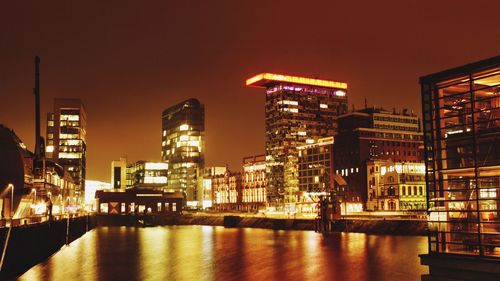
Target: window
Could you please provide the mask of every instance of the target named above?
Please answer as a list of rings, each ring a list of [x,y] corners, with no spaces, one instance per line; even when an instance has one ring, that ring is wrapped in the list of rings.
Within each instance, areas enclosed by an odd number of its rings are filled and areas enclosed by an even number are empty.
[[[172,203],[172,211],[175,212],[177,211],[177,208],[176,203]]]
[[[162,205],[161,202],[158,202],[157,205],[157,212],[161,212]]]
[[[169,204],[170,203],[165,203],[165,211],[168,212],[170,211]]]
[[[100,206],[100,213],[108,213],[108,203],[101,203]]]
[[[126,204],[125,203],[121,203],[121,211],[119,212],[123,213],[126,213]]]

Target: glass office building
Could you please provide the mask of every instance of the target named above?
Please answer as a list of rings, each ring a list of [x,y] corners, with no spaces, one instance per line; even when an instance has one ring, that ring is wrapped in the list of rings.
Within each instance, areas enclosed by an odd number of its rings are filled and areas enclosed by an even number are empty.
[[[298,168],[298,154],[297,147],[307,144],[311,144],[321,138],[333,136],[337,133],[337,116],[347,113],[347,83],[310,78],[268,73],[261,73],[245,81],[247,86],[265,88],[266,92],[265,117],[266,129],[266,166],[267,194],[269,203],[297,203],[299,191]]]
[[[202,187],[202,175],[204,166],[205,140],[204,135],[205,131],[204,112],[204,105],[197,99],[191,98],[164,110],[162,114],[162,161],[168,164],[168,189],[183,192],[186,198],[188,204],[201,204],[203,198]]]
[[[86,172],[86,154],[87,150],[86,141],[87,116],[85,107],[82,100],[70,98],[56,98],[54,101],[54,111],[47,114],[47,131],[46,158],[62,166],[65,172],[69,173],[74,180],[75,188],[75,195],[81,203],[83,203],[85,186]]]
[[[500,181],[500,56],[426,76],[420,78],[423,108],[427,194],[429,217],[429,254],[443,258],[447,254],[457,254],[461,256],[473,256],[481,258],[500,258],[500,224],[499,215]]]

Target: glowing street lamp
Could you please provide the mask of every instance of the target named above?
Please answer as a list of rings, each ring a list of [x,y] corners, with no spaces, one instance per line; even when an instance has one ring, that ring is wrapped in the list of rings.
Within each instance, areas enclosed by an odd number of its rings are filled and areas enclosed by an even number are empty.
[[[37,200],[36,195],[36,189],[34,188],[33,187],[31,191],[32,191],[33,194],[34,192],[34,198],[33,196],[34,199],[33,201],[35,205],[36,203],[36,198]]]
[[[10,214],[12,220],[13,217],[13,211],[14,199],[13,201],[14,195],[14,185],[11,183],[9,183],[8,185],[8,189],[10,186],[11,190],[11,194],[10,209]]]

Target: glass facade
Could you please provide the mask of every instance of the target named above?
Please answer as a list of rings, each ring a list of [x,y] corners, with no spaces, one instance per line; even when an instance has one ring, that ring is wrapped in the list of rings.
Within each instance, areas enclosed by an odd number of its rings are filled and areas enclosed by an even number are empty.
[[[420,78],[423,107],[427,195],[429,213],[429,253],[449,253],[471,255],[486,257],[500,257],[500,224],[499,217],[500,173],[500,56],[438,73]]]
[[[86,137],[87,117],[85,108],[81,99],[59,98],[54,99],[54,111],[47,114],[47,134],[46,157],[64,167],[65,172],[69,173],[74,180],[76,197],[83,201],[85,187],[86,169]]]
[[[299,190],[298,169],[298,146],[313,143],[320,138],[332,136],[337,133],[337,116],[347,113],[347,84],[338,82],[273,74],[261,74],[247,80],[247,86],[266,88],[265,120],[266,124],[266,175],[268,186],[267,194],[269,203],[276,203],[282,200],[286,203],[297,203]]]
[[[177,191],[181,191],[185,194],[187,201],[197,201],[201,202],[203,198],[202,189],[202,177],[204,165],[205,140],[204,137],[204,106],[196,99],[188,99],[163,111],[162,116],[162,160],[168,164],[168,188]]]

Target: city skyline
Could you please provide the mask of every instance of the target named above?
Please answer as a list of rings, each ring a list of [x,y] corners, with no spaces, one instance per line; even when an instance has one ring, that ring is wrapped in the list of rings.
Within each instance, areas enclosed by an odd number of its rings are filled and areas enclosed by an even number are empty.
[[[349,84],[349,106],[362,107],[366,97],[369,105],[383,106],[387,109],[408,107],[421,116],[418,76],[496,55],[500,47],[500,41],[496,36],[495,12],[499,3],[478,2],[472,7],[448,6],[453,2],[432,4],[415,2],[403,7],[391,1],[377,5],[378,14],[367,8],[359,11],[353,4],[334,4],[305,7],[298,5],[227,3],[190,5],[162,3],[147,12],[128,3],[116,7],[109,3],[77,5],[37,3],[27,6],[17,3],[7,3],[11,12],[0,17],[0,31],[3,40],[0,45],[0,122],[15,131],[32,151],[34,144],[33,62],[34,55],[41,55],[41,99],[43,124],[55,97],[83,99],[88,111],[88,179],[108,180],[111,161],[125,155],[133,162],[139,159],[157,161],[161,159],[161,110],[193,96],[206,105],[206,166],[229,164],[233,168],[241,166],[241,159],[246,156],[264,153],[264,98],[259,91],[245,87],[245,79],[264,71],[342,81]],[[475,40],[464,40],[459,34],[474,34]],[[456,36],[440,36],[445,29]],[[459,24],[466,15],[472,21]],[[488,44],[482,44],[480,38],[488,38]],[[289,19],[302,19],[295,23]]]

